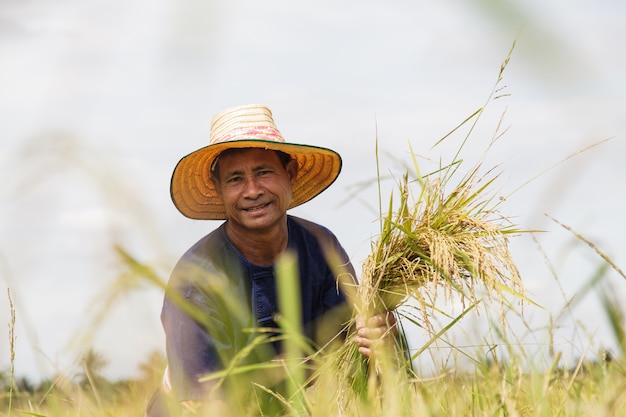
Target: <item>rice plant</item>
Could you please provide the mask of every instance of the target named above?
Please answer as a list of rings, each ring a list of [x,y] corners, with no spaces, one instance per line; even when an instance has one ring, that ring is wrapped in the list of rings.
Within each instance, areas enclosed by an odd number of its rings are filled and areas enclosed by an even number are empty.
[[[411,321],[418,317],[419,325],[437,334],[428,317],[442,294],[447,302],[458,296],[465,307],[463,315],[478,305],[482,298],[495,299],[501,304],[502,327],[509,295],[524,299],[521,278],[509,250],[509,237],[523,232],[497,211],[500,202],[490,188],[498,177],[492,168],[483,173],[481,160],[467,170],[460,156],[485,107],[475,112],[452,131],[468,126],[468,132],[451,161],[426,174],[422,174],[416,153],[411,149],[412,167],[397,182],[398,203],[394,202],[394,193],[390,197],[387,211],[381,214],[379,235],[372,245],[371,253],[364,263],[360,282],[353,298],[356,313],[367,317],[387,311],[393,311],[410,302],[413,310],[418,309],[418,314],[411,312]],[[371,408],[373,399],[380,398],[382,382],[390,376],[381,374],[381,369],[398,369],[397,375],[405,379],[411,378],[411,357],[407,357],[401,334],[396,344],[382,343],[379,350],[370,361],[361,356],[349,337],[337,355],[335,363],[339,367],[337,397],[347,410],[356,402],[362,402]],[[487,103],[499,92],[498,85],[509,60],[510,54],[500,68],[497,82]],[[380,189],[380,168],[377,181]],[[436,143],[440,143],[451,134]]]

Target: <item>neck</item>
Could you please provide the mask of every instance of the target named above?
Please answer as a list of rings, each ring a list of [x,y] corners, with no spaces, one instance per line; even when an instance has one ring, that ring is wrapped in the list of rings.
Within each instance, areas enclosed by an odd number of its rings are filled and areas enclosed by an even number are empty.
[[[233,226],[230,222],[226,222],[225,226],[225,230],[228,237],[234,245],[248,261],[254,264],[262,266],[267,266],[272,265],[285,250],[288,243],[288,230],[286,218],[285,221],[270,229],[266,230],[243,230]]]

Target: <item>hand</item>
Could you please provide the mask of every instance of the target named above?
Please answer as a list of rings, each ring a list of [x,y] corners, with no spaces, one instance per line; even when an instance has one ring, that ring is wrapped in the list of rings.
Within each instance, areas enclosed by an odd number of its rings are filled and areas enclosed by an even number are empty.
[[[395,316],[392,312],[381,313],[366,320],[361,314],[356,317],[356,330],[357,334],[354,340],[359,346],[359,352],[368,358],[371,357],[374,347],[378,342],[386,340],[390,337],[397,335],[397,324]]]

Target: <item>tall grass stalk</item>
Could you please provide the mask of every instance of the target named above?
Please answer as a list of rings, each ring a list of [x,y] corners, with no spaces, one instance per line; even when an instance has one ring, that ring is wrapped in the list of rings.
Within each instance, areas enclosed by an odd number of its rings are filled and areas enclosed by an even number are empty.
[[[283,348],[285,358],[286,382],[286,393],[289,400],[291,415],[308,415],[303,389],[305,388],[306,372],[304,365],[304,353],[307,349],[307,344],[303,337],[301,304],[300,306],[301,294],[296,253],[287,252],[278,259],[276,268],[278,304],[281,313],[278,322],[284,335]]]
[[[16,316],[15,309],[12,298],[10,289],[7,289],[8,298],[9,304],[10,318],[9,325],[9,337],[10,363],[9,393],[8,404],[8,416],[11,416],[12,405],[15,383],[15,345],[16,339],[15,334]]]

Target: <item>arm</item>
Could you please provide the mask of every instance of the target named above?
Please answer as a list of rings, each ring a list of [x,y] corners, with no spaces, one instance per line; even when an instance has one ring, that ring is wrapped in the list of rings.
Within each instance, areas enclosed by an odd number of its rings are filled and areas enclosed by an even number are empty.
[[[176,398],[181,401],[204,398],[210,389],[210,384],[198,382],[200,378],[206,374],[222,368],[220,359],[215,341],[204,326],[198,321],[192,318],[186,310],[191,308],[200,313],[199,306],[191,302],[190,295],[184,293],[174,301],[171,297],[166,297],[161,315],[166,337],[166,348],[171,385]],[[208,310],[206,316],[206,320],[210,319]],[[191,297],[197,299],[198,295]]]

